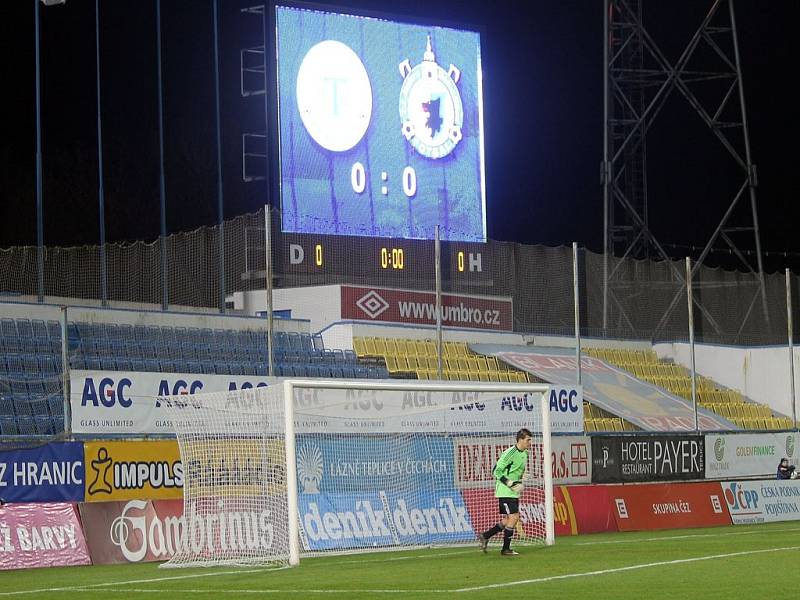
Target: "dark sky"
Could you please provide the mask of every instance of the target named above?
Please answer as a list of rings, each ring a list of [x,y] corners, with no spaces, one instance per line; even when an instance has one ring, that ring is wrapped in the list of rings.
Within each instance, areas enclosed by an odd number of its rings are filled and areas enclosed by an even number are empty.
[[[603,245],[602,192],[598,179],[602,157],[603,0],[519,1],[411,0],[401,3],[349,0],[350,7],[481,27],[484,71],[488,228],[490,238],[561,246],[576,241],[598,252]],[[157,85],[154,0],[101,0],[101,60],[106,222],[107,240],[153,239],[159,232]],[[99,238],[98,209],[94,13],[94,0],[69,0],[65,6],[41,7],[41,36],[45,243],[49,245],[95,244]],[[753,158],[759,170],[759,217],[768,270],[800,266],[800,240],[794,224],[798,177],[793,161],[796,150],[796,96],[789,92],[790,78],[796,74],[797,44],[790,38],[800,12],[796,0],[739,0],[735,2]],[[186,230],[216,222],[216,164],[211,0],[162,0],[168,231]],[[704,246],[729,203],[731,182],[741,179],[721,149],[677,95],[664,110],[648,138],[651,223],[660,241],[679,246]],[[36,243],[35,194],[34,27],[33,0],[5,0],[0,6],[4,106],[0,147],[0,247]],[[259,100],[241,98],[239,91],[239,48],[260,43],[259,21],[241,14],[245,0],[220,0],[220,41],[225,217],[253,211],[265,203],[265,185],[241,182],[240,133],[262,127],[263,106]],[[673,62],[712,1],[684,0],[667,3],[644,0],[647,28]],[[693,251],[676,246],[669,251],[677,257]],[[752,238],[742,239],[742,248],[753,249]]]

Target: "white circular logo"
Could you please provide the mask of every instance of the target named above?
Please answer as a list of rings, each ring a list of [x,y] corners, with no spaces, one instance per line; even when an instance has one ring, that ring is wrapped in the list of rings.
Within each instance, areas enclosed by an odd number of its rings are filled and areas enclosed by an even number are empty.
[[[327,40],[314,45],[305,56],[298,71],[296,91],[298,107],[302,121],[309,134],[319,145],[328,150],[341,152],[351,149],[362,139],[369,125],[372,109],[372,95],[370,82],[365,67],[355,52],[345,44],[334,40]]]

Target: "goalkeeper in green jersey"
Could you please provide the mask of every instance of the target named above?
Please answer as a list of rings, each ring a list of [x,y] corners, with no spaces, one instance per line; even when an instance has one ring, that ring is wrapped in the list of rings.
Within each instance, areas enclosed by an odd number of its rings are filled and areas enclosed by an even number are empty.
[[[528,451],[532,444],[532,434],[528,429],[524,428],[517,432],[515,444],[504,451],[495,466],[493,472],[496,482],[495,496],[498,498],[501,520],[491,528],[479,535],[479,545],[482,551],[486,552],[489,539],[496,534],[502,531],[504,535],[501,553],[504,556],[515,556],[520,554],[510,548],[515,526],[519,520],[519,500],[523,487],[522,481],[528,459]]]

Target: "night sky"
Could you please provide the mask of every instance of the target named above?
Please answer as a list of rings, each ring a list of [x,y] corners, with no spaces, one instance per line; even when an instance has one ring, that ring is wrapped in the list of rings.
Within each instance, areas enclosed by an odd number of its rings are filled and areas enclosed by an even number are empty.
[[[475,27],[481,29],[484,76],[488,225],[489,238],[550,245],[578,243],[598,252],[602,249],[603,209],[599,174],[603,148],[603,0],[583,0],[550,2],[415,0],[398,3],[352,0],[342,3],[352,7]],[[101,57],[106,227],[108,241],[154,239],[159,233],[159,184],[155,0],[101,0]],[[96,244],[99,238],[98,207],[94,11],[94,0],[69,0],[65,6],[41,7],[42,104],[45,234],[46,245]],[[798,181],[796,164],[796,94],[790,93],[790,78],[796,75],[797,43],[790,38],[800,12],[796,0],[742,0],[735,2],[753,159],[759,168],[759,216],[767,270],[800,269],[800,241],[795,224]],[[167,231],[186,231],[217,220],[212,0],[162,0],[166,154]],[[708,239],[730,201],[730,183],[742,177],[683,99],[674,95],[650,133],[648,153],[651,225],[673,256],[696,255]],[[36,243],[35,199],[34,21],[33,0],[5,0],[0,7],[4,109],[0,147],[0,248]],[[220,46],[225,218],[256,210],[268,200],[265,184],[241,182],[241,132],[263,128],[263,105],[260,99],[242,99],[239,92],[239,49],[260,43],[259,20],[240,14],[244,0],[220,0]],[[674,61],[712,1],[690,0],[666,3],[644,0],[645,11],[659,11],[645,25],[670,60]],[[741,239],[743,249],[753,249],[751,237]]]

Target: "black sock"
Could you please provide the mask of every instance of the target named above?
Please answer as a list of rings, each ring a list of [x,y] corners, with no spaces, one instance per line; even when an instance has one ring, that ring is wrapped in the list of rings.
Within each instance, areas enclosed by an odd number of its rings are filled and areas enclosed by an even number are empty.
[[[514,529],[505,528],[504,533],[503,550],[507,550],[510,549],[510,544],[514,533]]]
[[[483,533],[482,535],[485,539],[489,539],[496,534],[500,532],[503,528],[500,524],[496,524],[495,526],[488,530]]]

